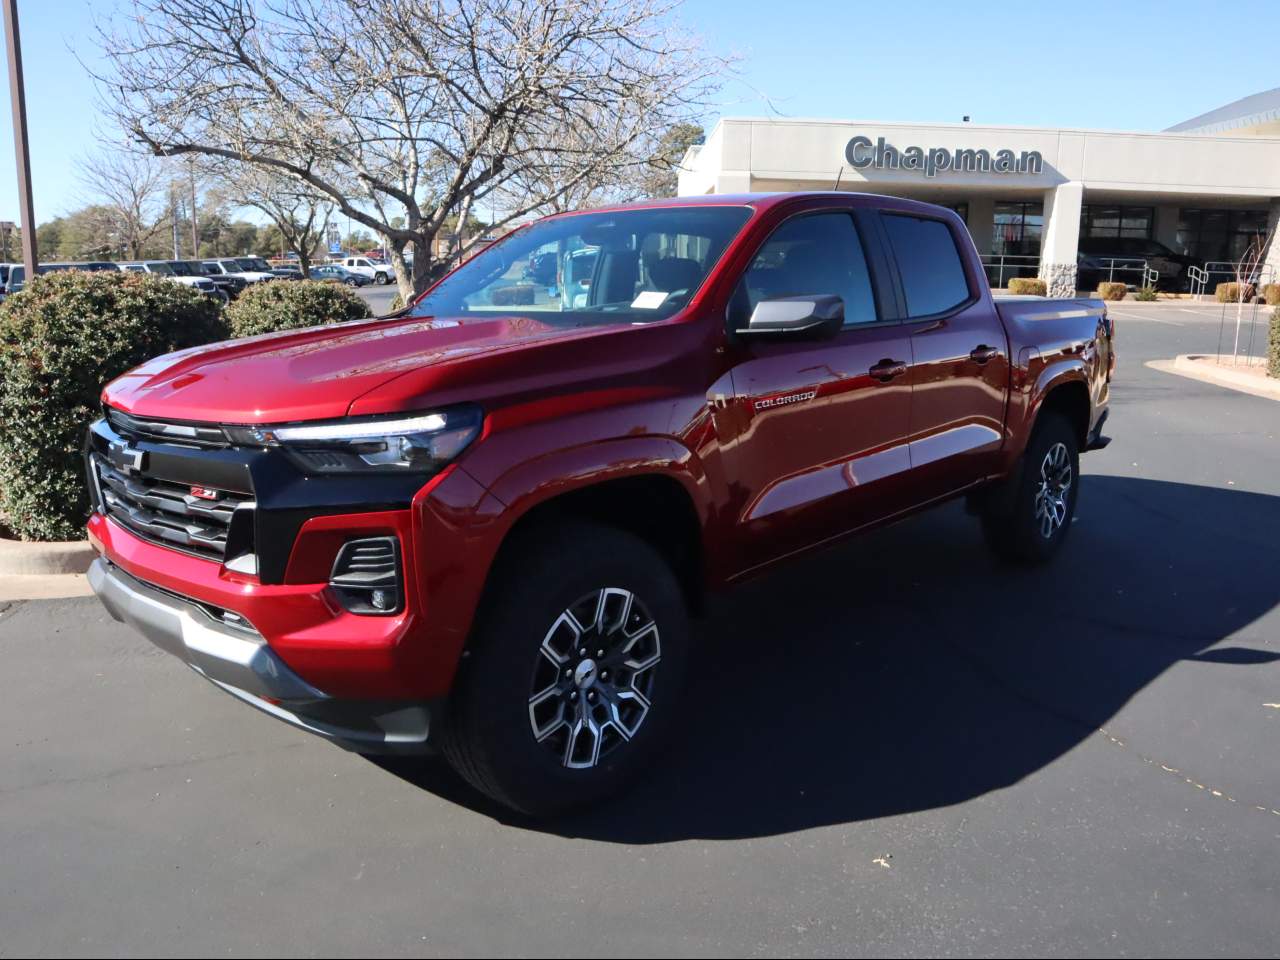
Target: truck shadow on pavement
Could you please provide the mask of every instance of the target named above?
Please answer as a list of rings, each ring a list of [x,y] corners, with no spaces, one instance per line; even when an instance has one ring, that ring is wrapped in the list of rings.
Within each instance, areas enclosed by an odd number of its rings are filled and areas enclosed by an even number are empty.
[[[806,559],[728,595],[706,622],[692,668],[686,710],[667,750],[634,787],[598,808],[551,822],[527,823],[477,797],[438,760],[422,765],[387,760],[382,766],[428,790],[506,822],[556,834],[630,844],[764,836],[951,805],[1015,783],[1050,763],[1104,726],[1125,703],[1174,663],[1194,659],[1209,669],[1244,669],[1280,658],[1262,646],[1216,646],[1272,609],[1280,598],[1275,560],[1280,539],[1280,497],[1144,479],[1086,475],[1075,526],[1061,556],[1048,566],[1029,570],[1002,566],[985,551],[976,522],[953,504]]]

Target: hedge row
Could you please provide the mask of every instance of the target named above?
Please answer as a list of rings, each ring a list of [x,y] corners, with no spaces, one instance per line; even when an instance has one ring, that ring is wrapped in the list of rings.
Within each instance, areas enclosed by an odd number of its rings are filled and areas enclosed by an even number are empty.
[[[102,272],[58,272],[38,277],[0,305],[0,515],[11,532],[25,540],[80,539],[88,507],[81,452],[87,425],[98,416],[102,385],[149,359],[174,350],[211,343],[233,335],[246,335],[368,317],[367,305],[342,285],[309,281],[281,282],[250,288],[229,308],[188,287],[149,274]]]
[[[1109,301],[1119,301],[1125,299],[1127,292],[1127,287],[1125,283],[1121,282],[1103,282],[1098,285],[1097,294],[1101,299]]]
[[[1268,361],[1268,373],[1271,377],[1280,378],[1280,306],[1272,312],[1270,321]]]
[[[1012,278],[1007,285],[1009,293],[1015,295],[1047,296],[1047,282],[1041,279],[1031,278]]]
[[[1221,303],[1252,302],[1256,294],[1255,287],[1251,282],[1242,284],[1233,281],[1217,284],[1215,291],[1216,301]]]

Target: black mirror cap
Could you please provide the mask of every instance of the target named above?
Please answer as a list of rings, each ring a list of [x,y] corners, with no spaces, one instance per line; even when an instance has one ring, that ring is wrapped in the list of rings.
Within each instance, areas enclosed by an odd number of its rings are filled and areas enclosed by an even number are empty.
[[[828,339],[835,336],[844,326],[844,304],[842,296],[829,294],[785,297],[760,301],[755,308],[746,327],[735,331],[739,335],[749,337],[782,337],[802,339]]]

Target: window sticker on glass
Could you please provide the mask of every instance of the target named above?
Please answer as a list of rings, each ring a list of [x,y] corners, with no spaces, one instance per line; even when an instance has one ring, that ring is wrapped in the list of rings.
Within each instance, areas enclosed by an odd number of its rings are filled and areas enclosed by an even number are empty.
[[[657,309],[662,306],[669,294],[665,291],[641,291],[631,303],[632,309]]]

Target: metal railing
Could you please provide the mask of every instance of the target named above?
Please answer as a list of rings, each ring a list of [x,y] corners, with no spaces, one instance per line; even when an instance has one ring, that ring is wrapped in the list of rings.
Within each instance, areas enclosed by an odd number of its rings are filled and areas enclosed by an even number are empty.
[[[1274,268],[1261,263],[1248,268],[1241,262],[1220,260],[1206,262],[1203,267],[1192,266],[1187,268],[1187,274],[1190,279],[1189,292],[1196,295],[1204,295],[1221,283],[1242,280],[1255,285],[1256,290],[1260,293],[1263,286],[1273,281]]]
[[[990,287],[997,289],[1006,288],[1008,279],[1023,277],[1035,277],[1039,274],[1040,257],[1036,255],[1018,255],[993,254],[980,256]]]
[[[1088,257],[1090,264],[1101,264],[1107,275],[1106,282],[1141,283],[1145,284],[1147,273],[1150,268],[1146,259],[1132,257],[1108,258]],[[1090,266],[1088,271],[1092,273],[1094,268]]]
[[[1188,289],[1190,294],[1194,296],[1198,296],[1204,293],[1208,283],[1209,275],[1207,271],[1203,268],[1195,265],[1190,265],[1186,269],[1189,285]]]

